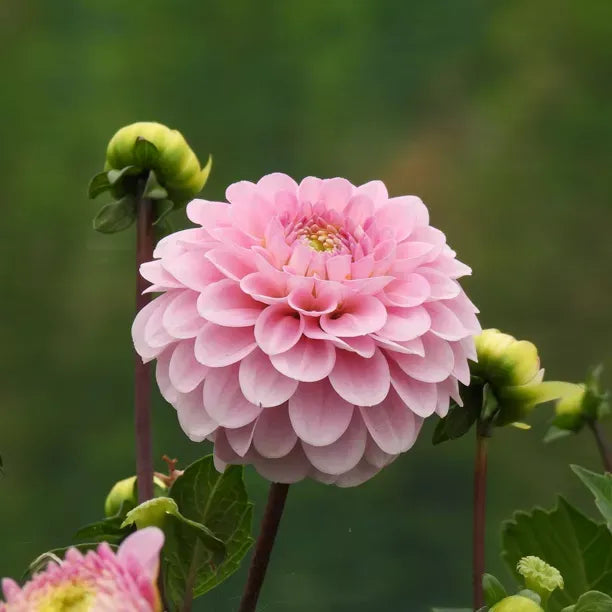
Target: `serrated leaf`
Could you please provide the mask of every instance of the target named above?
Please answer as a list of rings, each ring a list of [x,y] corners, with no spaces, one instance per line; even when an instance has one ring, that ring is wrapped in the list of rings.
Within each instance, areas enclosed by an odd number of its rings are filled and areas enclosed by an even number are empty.
[[[603,474],[596,473],[577,465],[570,465],[573,472],[579,477],[582,482],[594,495],[596,505],[606,522],[609,530],[612,531],[612,475],[607,473]]]
[[[503,558],[514,575],[520,580],[516,566],[521,557],[532,555],[537,556],[559,570],[564,579],[564,589],[553,592],[548,603],[548,612],[558,612],[568,605],[573,605],[584,592],[595,589],[612,594],[612,535],[603,524],[599,524],[586,517],[562,498],[559,498],[557,506],[549,511],[538,508],[529,513],[525,512],[517,512],[511,521],[507,521],[503,527]]]
[[[159,152],[156,146],[151,142],[140,136],[139,135],[134,145],[134,158],[136,165],[142,168],[151,168],[157,161],[159,157]]]
[[[125,230],[133,223],[136,218],[136,208],[133,198],[127,196],[119,200],[108,204],[102,207],[94,219],[93,224],[94,229],[102,233],[114,233]]]
[[[226,558],[217,568],[199,562],[197,549],[186,542],[185,549],[193,560],[186,573],[181,567],[170,567],[166,572],[166,593],[176,603],[181,603],[185,597],[185,592],[192,588],[194,597],[200,596],[224,580],[237,570],[241,561],[253,542],[251,535],[252,505],[249,501],[244,483],[242,466],[228,466],[223,474],[215,470],[212,455],[203,458],[190,465],[174,483],[169,494],[174,499],[185,516],[206,525],[218,537],[226,544]]]
[[[607,594],[597,591],[590,591],[580,596],[580,597],[573,608],[572,612],[612,612],[612,598]]]
[[[148,175],[144,188],[142,195],[142,197],[151,199],[156,200],[164,200],[168,197],[168,193],[166,189],[159,183],[155,172],[151,170]]]
[[[111,188],[111,184],[108,178],[108,173],[106,170],[95,175],[91,180],[88,187],[88,194],[90,199],[92,199]]]
[[[507,596],[507,591],[498,579],[491,574],[485,573],[482,578],[482,583],[484,598],[487,606],[491,607],[499,601]]]

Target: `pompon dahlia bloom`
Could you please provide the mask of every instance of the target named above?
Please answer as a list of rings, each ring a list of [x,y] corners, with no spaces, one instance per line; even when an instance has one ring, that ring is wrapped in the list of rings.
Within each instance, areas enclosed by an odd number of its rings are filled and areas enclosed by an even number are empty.
[[[90,551],[83,555],[75,548],[68,550],[62,564],[51,563],[22,587],[10,579],[3,579],[2,586],[6,602],[0,602],[0,612],[161,612],[162,608],[156,582],[159,568],[159,554],[164,540],[163,533],[158,528],[150,527],[131,534],[120,546],[116,554],[106,543],[100,544],[96,551]]]
[[[143,264],[141,274],[153,284],[147,291],[163,292],[138,314],[131,329],[135,347],[144,360],[157,359],[156,378],[164,398],[176,408],[181,427],[192,440],[214,439],[216,465],[251,463],[263,477],[280,482],[294,482],[306,477],[343,486],[359,485],[413,445],[425,416],[447,413],[450,395],[460,402],[457,381],[469,382],[468,358],[475,358],[473,335],[481,330],[473,306],[455,279],[471,272],[446,244],[444,233],[430,226],[427,208],[417,196],[389,197],[383,182],[373,181],[358,187],[341,178],[323,180],[309,176],[299,184],[284,174],[270,174],[255,184],[243,180],[226,189],[228,203],[193,200],[186,209],[190,220],[200,226],[165,237],[155,249],[156,261]]]

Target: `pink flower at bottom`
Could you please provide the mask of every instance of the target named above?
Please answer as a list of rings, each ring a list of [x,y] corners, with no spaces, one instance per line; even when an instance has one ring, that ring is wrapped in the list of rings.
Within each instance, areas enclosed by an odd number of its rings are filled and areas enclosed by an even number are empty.
[[[0,612],[160,612],[162,608],[156,582],[159,568],[159,554],[164,541],[163,533],[158,528],[150,527],[131,534],[120,546],[116,554],[106,543],[100,544],[96,551],[89,551],[84,555],[74,548],[68,550],[61,564],[50,563],[45,570],[37,574],[22,587],[10,579],[3,579],[2,586],[6,602],[0,602]]]
[[[240,181],[225,191],[229,203],[193,200],[186,213],[198,227],[171,234],[156,245],[155,260],[142,265],[141,274],[153,284],[147,291],[163,293],[138,313],[131,330],[136,349],[145,361],[157,359],[156,377],[163,397],[175,407],[181,427],[193,441],[213,440],[217,465],[252,463],[261,475],[275,482],[294,482],[305,477],[351,487],[365,481],[413,445],[425,417],[446,414],[451,396],[459,402],[458,381],[469,382],[468,358],[475,358],[473,335],[480,331],[475,308],[456,280],[471,270],[457,260],[443,233],[429,225],[428,208],[415,196],[389,197],[384,183],[375,180],[357,187],[344,179],[305,178],[299,185],[285,174],[270,174],[255,183]]]

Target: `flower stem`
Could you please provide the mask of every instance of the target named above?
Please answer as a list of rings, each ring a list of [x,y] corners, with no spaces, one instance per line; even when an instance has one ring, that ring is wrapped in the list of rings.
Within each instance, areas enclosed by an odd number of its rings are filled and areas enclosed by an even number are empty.
[[[475,610],[480,609],[484,604],[482,585],[482,578],[485,568],[485,534],[486,512],[486,486],[488,437],[483,434],[477,426],[476,439],[476,451],[474,477],[473,518],[473,601]]]
[[[588,424],[595,438],[602,460],[606,472],[612,472],[612,456],[609,444],[600,423],[596,420],[589,420]]]
[[[153,497],[153,468],[151,418],[151,373],[150,364],[144,364],[138,354],[135,352],[134,373],[134,411],[138,497],[140,503]],[[140,275],[139,270],[141,263],[153,260],[153,246],[152,201],[147,198],[140,198],[137,203],[137,233],[136,256],[136,312],[140,311],[149,301],[149,294],[142,294],[147,285],[146,280]]]
[[[249,571],[247,580],[238,612],[255,612],[258,599],[263,583],[285,504],[289,488],[289,484],[271,483],[266,507],[262,521],[259,536],[257,540]]]

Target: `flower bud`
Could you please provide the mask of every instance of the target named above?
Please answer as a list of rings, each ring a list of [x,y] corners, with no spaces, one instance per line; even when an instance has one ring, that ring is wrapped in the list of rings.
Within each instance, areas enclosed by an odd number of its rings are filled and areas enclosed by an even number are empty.
[[[210,169],[210,162],[202,169],[195,154],[189,146],[181,133],[157,122],[138,122],[121,128],[111,139],[107,148],[105,170],[120,170],[132,166],[145,170],[153,170],[160,185],[167,190],[169,199],[178,205],[183,204],[200,192],[207,180]],[[152,147],[141,146],[141,142],[148,142]]]
[[[136,475],[117,482],[112,488],[105,501],[104,508],[105,516],[108,517],[116,516],[121,510],[124,503],[130,508],[136,506],[138,502],[137,488],[136,484],[137,480]],[[156,498],[166,494],[167,486],[159,477],[154,477],[154,494]]]
[[[484,384],[488,384],[497,404],[498,412],[495,419],[495,425],[506,425],[520,420],[527,416],[537,404],[561,397],[574,391],[574,385],[562,382],[542,382],[544,370],[540,368],[540,360],[536,346],[532,342],[516,340],[513,336],[503,333],[496,329],[486,329],[475,340],[478,362],[471,364],[472,374]]]
[[[179,513],[177,504],[172,498],[164,497],[157,498],[148,500],[139,505],[128,512],[121,526],[122,528],[130,525],[134,525],[139,529],[153,526],[163,528],[165,524],[166,518],[169,515],[177,516]]]
[[[520,559],[517,565],[517,571],[525,580],[525,587],[539,595],[543,604],[545,605],[551,593],[557,588],[563,589],[564,583],[563,578],[559,571],[554,567],[548,564],[541,559],[535,556],[527,556]]]
[[[513,595],[502,600],[492,607],[490,612],[543,612],[543,608],[531,599],[518,595]]]
[[[555,411],[554,425],[560,429],[571,431],[577,431],[581,429],[584,423],[584,416],[583,407],[586,390],[584,385],[575,385],[576,392],[561,398],[556,404]]]

